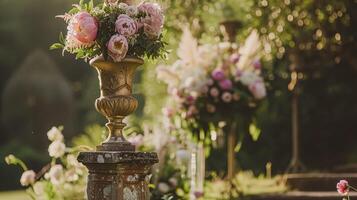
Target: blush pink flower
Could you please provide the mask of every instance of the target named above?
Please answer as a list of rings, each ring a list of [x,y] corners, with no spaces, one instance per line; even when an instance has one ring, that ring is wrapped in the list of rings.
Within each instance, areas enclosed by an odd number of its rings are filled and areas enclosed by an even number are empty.
[[[225,92],[221,95],[223,96],[221,97],[223,102],[227,103],[231,102],[233,97],[231,93],[227,92]]]
[[[117,34],[112,36],[107,45],[108,49],[108,53],[112,59],[116,62],[120,62],[126,56],[128,49],[128,44],[127,40],[124,36]]]
[[[67,38],[74,38],[81,43],[86,44],[94,42],[97,36],[98,28],[98,24],[96,19],[87,12],[82,11],[76,14],[70,19],[69,24],[67,28],[68,30],[68,34]]]
[[[146,15],[145,17],[140,20],[140,29],[142,25],[144,29],[144,31],[150,38],[154,38],[158,37],[161,33],[164,21],[164,18],[163,13],[159,5],[155,3],[151,3],[143,2],[138,6],[138,10],[145,13]]]
[[[137,32],[137,25],[135,21],[130,17],[128,15],[122,14],[120,15],[119,15],[116,21],[115,25],[116,27],[116,31],[121,35],[125,35],[123,36],[129,37],[133,35]]]
[[[213,97],[217,97],[219,94],[219,90],[215,87],[214,87],[210,89],[210,95]]]
[[[214,80],[219,81],[225,79],[225,75],[222,69],[214,69],[216,70],[212,71],[211,75]]]
[[[261,81],[257,81],[252,84],[248,86],[249,89],[252,94],[253,94],[254,98],[259,99],[257,100],[263,99],[266,95],[266,89],[264,83]]]
[[[349,189],[349,185],[347,181],[345,180],[340,180],[337,184],[336,186],[338,193],[344,196],[348,195]]]
[[[223,79],[225,80],[221,80],[219,83],[219,86],[224,90],[228,90],[232,89],[233,85],[232,81],[228,79]]]

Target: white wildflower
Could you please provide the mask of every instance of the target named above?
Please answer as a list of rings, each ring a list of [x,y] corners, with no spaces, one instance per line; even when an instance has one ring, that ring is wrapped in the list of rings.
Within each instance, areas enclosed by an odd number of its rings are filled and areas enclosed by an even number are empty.
[[[36,174],[33,170],[27,170],[29,171],[25,171],[22,175],[20,181],[20,182],[22,186],[26,186],[34,184],[35,180]]]
[[[52,127],[47,133],[48,139],[51,141],[61,141],[63,140],[63,136],[60,130],[56,127]]]
[[[64,155],[66,147],[64,143],[61,141],[55,141],[51,143],[48,149],[49,154],[51,157],[58,158]]]

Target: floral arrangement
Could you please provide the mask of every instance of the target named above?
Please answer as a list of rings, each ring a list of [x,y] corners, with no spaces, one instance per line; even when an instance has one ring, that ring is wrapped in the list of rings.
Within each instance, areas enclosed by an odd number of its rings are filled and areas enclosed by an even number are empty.
[[[162,66],[157,69],[158,78],[168,85],[168,92],[173,103],[166,108],[167,115],[172,115],[177,114],[188,122],[193,125],[188,129],[196,128],[204,128],[207,124],[212,123],[217,126],[219,122],[228,122],[236,119],[240,116],[243,118],[250,119],[259,102],[266,96],[266,87],[262,75],[262,66],[259,60],[260,43],[258,34],[254,30],[249,36],[242,47],[238,49],[237,45],[225,42],[224,43],[199,45],[197,41],[192,35],[190,31],[186,28],[184,31],[178,51],[178,60],[171,66]]]
[[[66,200],[70,199],[75,200],[85,200],[85,194],[87,171],[84,165],[78,162],[76,158],[79,151],[83,147],[71,148],[66,147],[64,143],[64,138],[61,132],[62,128],[53,127],[47,134],[49,140],[52,142],[49,146],[48,151],[52,161],[37,173],[33,170],[29,170],[25,163],[13,155],[10,155],[5,158],[7,164],[19,165],[24,171],[20,179],[20,182],[22,186],[28,187],[27,192],[32,199],[41,200]]]
[[[138,5],[129,5],[116,0],[107,0],[102,4],[94,6],[93,0],[86,3],[82,0],[71,9],[71,10],[63,15],[57,16],[64,19],[67,24],[67,35],[65,36],[61,33],[59,39],[59,43],[52,44],[51,49],[63,49],[63,52],[68,52],[72,54],[76,54],[76,58],[89,59],[101,55],[106,59],[111,58],[114,62],[119,62],[124,58],[129,56],[155,58],[165,55],[166,51],[164,49],[165,45],[162,34],[164,19],[163,13],[159,5],[155,3],[143,2]]]

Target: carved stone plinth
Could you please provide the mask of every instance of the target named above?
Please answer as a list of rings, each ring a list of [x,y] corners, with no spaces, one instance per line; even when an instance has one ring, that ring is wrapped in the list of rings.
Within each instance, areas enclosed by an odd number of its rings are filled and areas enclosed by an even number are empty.
[[[146,200],[150,199],[149,189],[148,189],[150,169],[153,164],[158,162],[158,158],[156,153],[134,152],[107,152],[103,151],[101,152],[81,152],[78,158],[79,161],[86,165],[89,170],[89,175],[88,179],[87,192],[88,200]]]
[[[102,57],[98,57],[90,60],[90,65],[97,69],[100,86],[100,96],[95,103],[96,109],[107,118],[108,122],[106,125],[109,131],[109,135],[106,141],[97,147],[97,151],[89,152],[80,152],[78,160],[82,163],[89,169],[89,173],[87,189],[88,200],[150,200],[148,188],[150,168],[154,164],[158,162],[157,154],[153,152],[135,152],[135,146],[126,140],[123,135],[123,129],[126,125],[123,121],[124,118],[134,112],[138,106],[138,102],[132,95],[132,87],[134,74],[137,67],[143,64],[143,60],[136,58],[126,58],[119,62],[115,62],[106,60]]]

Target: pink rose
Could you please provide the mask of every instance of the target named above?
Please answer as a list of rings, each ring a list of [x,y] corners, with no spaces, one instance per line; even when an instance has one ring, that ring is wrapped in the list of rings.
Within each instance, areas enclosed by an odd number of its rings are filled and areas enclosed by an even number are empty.
[[[108,48],[108,53],[115,62],[120,62],[126,56],[128,49],[128,44],[127,40],[124,36],[116,34],[117,35],[113,35],[109,41],[107,46]]]
[[[161,9],[159,5],[155,3],[149,3],[143,2],[138,6],[138,10],[145,13],[146,15],[147,16],[140,20],[140,22],[141,26],[139,25],[140,29],[142,25],[144,27],[144,31],[150,38],[154,38],[158,37],[161,33],[164,21],[164,17]]]
[[[213,97],[217,97],[219,94],[219,90],[215,87],[214,87],[210,89],[210,95]]]
[[[225,74],[224,74],[223,70],[218,68],[219,69],[215,69],[211,74],[212,78],[217,81],[223,80],[225,78]]]
[[[233,97],[231,93],[227,92],[224,92],[222,96],[222,98],[223,102],[227,103],[231,102]]]
[[[257,81],[255,82],[248,87],[251,93],[253,94],[254,98],[258,99],[259,100],[265,97],[266,95],[266,89],[264,83],[261,81]]]
[[[74,37],[72,38],[74,38],[80,42],[86,44],[93,42],[96,38],[98,30],[98,24],[95,18],[90,15],[89,13],[83,11],[74,15],[69,22],[69,24],[67,28],[68,30],[68,38]]]
[[[120,14],[117,19],[115,24],[116,28],[116,30],[118,33],[127,37],[129,37],[133,35],[137,32],[137,25],[135,21],[127,15],[123,14]]]
[[[336,186],[338,193],[344,196],[348,195],[349,189],[349,185],[347,181],[345,180],[340,180],[337,184]]]
[[[219,83],[219,86],[224,90],[228,90],[232,89],[233,85],[232,81],[228,79],[223,79],[225,80],[221,80]]]

